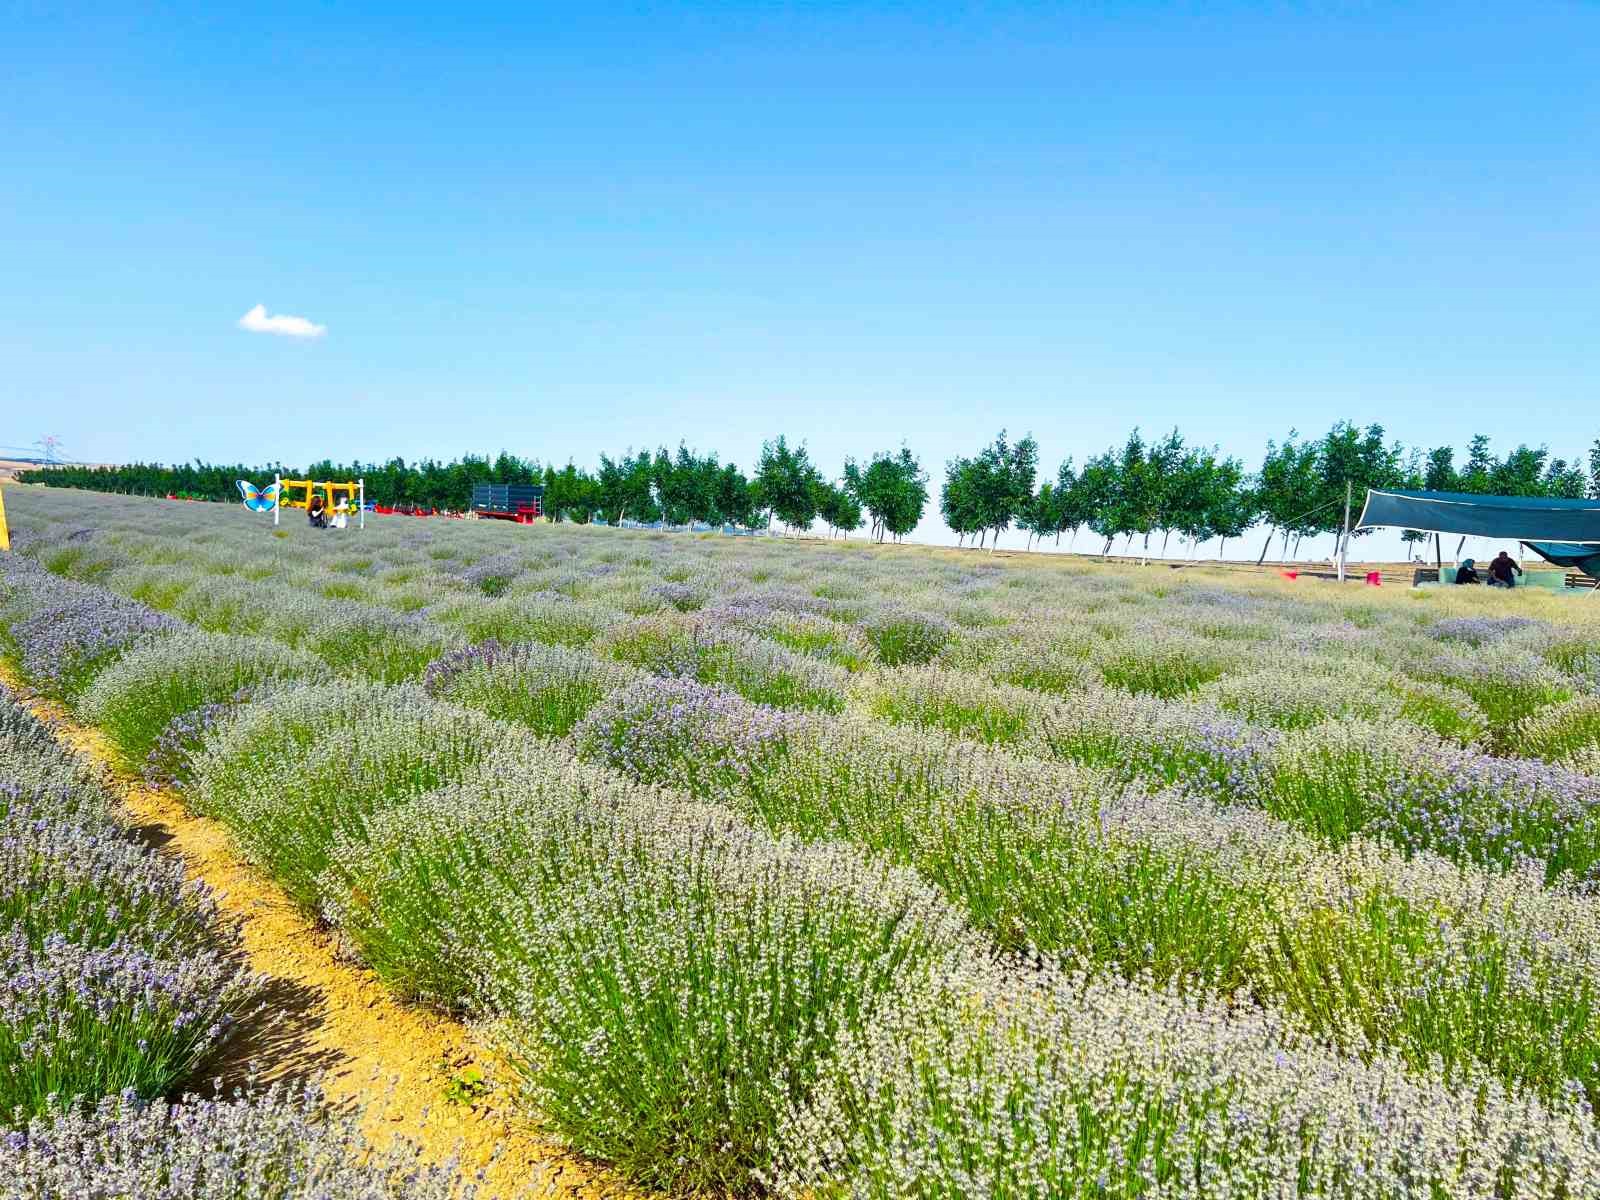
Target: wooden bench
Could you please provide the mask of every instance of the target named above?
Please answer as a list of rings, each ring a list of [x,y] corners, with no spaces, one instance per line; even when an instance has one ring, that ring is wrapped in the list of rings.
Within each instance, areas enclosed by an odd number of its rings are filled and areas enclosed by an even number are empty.
[[[1527,568],[1523,576],[1518,577],[1514,587],[1518,590],[1533,588],[1544,590],[1559,590],[1563,588],[1591,588],[1597,582],[1579,573],[1570,572],[1559,576],[1554,569]],[[1412,586],[1440,583],[1442,572],[1437,568],[1418,567],[1413,571]],[[1477,586],[1486,586],[1489,578],[1487,567],[1478,569],[1479,579]],[[1443,581],[1447,586],[1454,586],[1454,568],[1445,568],[1443,573],[1451,576]],[[1557,584],[1554,578],[1561,578],[1561,583]],[[1532,576],[1538,576],[1538,581],[1533,580]]]

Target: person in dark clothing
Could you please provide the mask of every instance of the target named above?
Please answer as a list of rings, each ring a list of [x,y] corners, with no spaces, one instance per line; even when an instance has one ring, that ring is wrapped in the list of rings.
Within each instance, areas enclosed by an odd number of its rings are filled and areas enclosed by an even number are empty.
[[[1462,561],[1456,572],[1454,584],[1476,584],[1482,581],[1475,567],[1475,559],[1468,558]]]
[[[327,528],[326,507],[324,498],[319,494],[314,494],[311,498],[308,505],[308,518],[311,526],[317,528]]]
[[[1502,550],[1489,566],[1490,585],[1508,588],[1516,586],[1514,576],[1522,574],[1522,568],[1510,556],[1508,552]]]

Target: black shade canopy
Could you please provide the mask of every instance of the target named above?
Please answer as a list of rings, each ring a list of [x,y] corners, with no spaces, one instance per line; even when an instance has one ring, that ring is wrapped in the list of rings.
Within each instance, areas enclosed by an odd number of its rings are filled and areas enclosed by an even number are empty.
[[[1578,553],[1587,545],[1589,555],[1600,555],[1600,500],[1481,495],[1445,492],[1411,491],[1383,491],[1370,489],[1357,527],[1386,526],[1543,544],[1570,543]]]

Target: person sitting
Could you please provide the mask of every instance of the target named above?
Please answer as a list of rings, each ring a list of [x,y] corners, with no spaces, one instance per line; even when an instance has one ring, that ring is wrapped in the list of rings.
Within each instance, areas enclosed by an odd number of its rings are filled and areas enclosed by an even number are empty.
[[[1514,576],[1522,574],[1522,567],[1503,549],[1491,563],[1489,569],[1489,586],[1512,588],[1516,585]]]
[[[1458,567],[1454,580],[1454,584],[1475,584],[1480,583],[1481,579],[1475,567],[1475,559],[1468,558],[1463,560]]]
[[[326,503],[323,496],[315,493],[311,498],[308,505],[308,519],[311,527],[327,529]]]

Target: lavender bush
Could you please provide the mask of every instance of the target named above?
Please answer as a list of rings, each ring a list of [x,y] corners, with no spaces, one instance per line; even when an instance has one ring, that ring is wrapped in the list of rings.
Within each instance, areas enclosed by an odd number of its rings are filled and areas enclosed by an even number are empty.
[[[248,857],[262,866],[301,904],[315,912],[322,898],[321,877],[328,864],[328,851],[338,837],[360,838],[366,821],[376,812],[477,771],[506,738],[509,729],[468,710],[434,700],[415,687],[386,688],[375,685],[326,685],[289,689],[246,706],[212,734],[192,764],[189,794],[196,808],[225,822]]]
[[[18,815],[70,822],[92,828],[105,828],[111,823],[112,800],[95,770],[59,744],[47,728],[0,685],[0,818],[9,819]]]
[[[52,936],[92,950],[121,943],[175,959],[206,948],[230,945],[218,928],[216,906],[205,887],[188,881],[181,861],[156,856],[109,821],[87,828],[76,823],[18,812],[0,818],[0,928],[9,928],[37,953]]]
[[[1475,1079],[1453,1087],[1414,1077],[1402,1064],[1382,1056],[1366,1061],[1331,1053],[1276,1014],[1117,982],[964,965],[937,987],[903,998],[863,1039],[851,1038],[813,1104],[796,1113],[783,1138],[783,1162],[773,1181],[781,1195],[830,1193],[876,1198],[996,1195],[1217,1197],[1307,1197],[1489,1195],[1567,1199],[1600,1187],[1600,1142],[1586,1107],[1567,1098],[1547,1104]]]
[[[756,703],[777,707],[837,711],[843,708],[847,677],[843,671],[810,657],[791,652],[771,642],[736,629],[719,629],[696,617],[644,617],[606,635],[599,649],[614,659],[661,676],[723,686]]]
[[[627,621],[624,613],[588,600],[580,600],[548,592],[535,592],[486,601],[478,598],[445,602],[428,611],[430,618],[447,627],[457,630],[473,644],[492,640],[504,645],[532,642],[572,646],[585,646],[606,630]]]
[[[1600,881],[1600,779],[1532,760],[1503,758],[1442,742],[1404,724],[1375,725],[1351,722],[1334,722],[1286,738],[1274,752],[1265,802],[1271,810],[1335,840],[1365,831],[1409,850],[1430,849],[1458,860],[1506,869],[1531,860],[1552,882],[1563,877],[1590,887]]]
[[[513,721],[547,737],[562,737],[606,696],[641,677],[638,671],[575,648],[530,643],[507,647],[491,641],[450,653],[430,664],[423,678],[428,693],[503,720]]]
[[[52,933],[36,948],[20,929],[0,937],[0,1112],[38,1114],[60,1100],[132,1090],[143,1095],[159,1094],[190,1072],[225,1035],[256,989],[256,981],[228,957],[207,950],[172,960],[120,942],[94,950]]]
[[[74,697],[96,672],[132,647],[180,628],[179,623],[138,603],[99,588],[62,581],[23,557],[0,555],[0,617],[17,652],[23,672],[36,686],[55,696]]]
[[[273,640],[185,632],[139,647],[102,672],[83,695],[79,708],[86,719],[101,726],[131,766],[141,764],[175,717],[227,700],[246,687],[264,695],[298,680],[325,677],[327,668]]]
[[[805,849],[774,842],[724,811],[662,796],[638,797],[594,784],[582,794],[549,787],[549,765],[535,762],[526,787],[505,774],[487,789],[451,789],[385,815],[371,831],[372,854],[356,855],[349,890],[360,944],[443,949],[439,965],[410,963],[402,968],[411,980],[473,981],[480,1005],[496,1015],[532,1103],[577,1150],[613,1161],[642,1183],[688,1191],[742,1189],[775,1152],[773,1138],[783,1112],[804,1100],[838,1037],[866,1026],[892,994],[918,988],[922,972],[966,942],[960,922],[913,876],[871,865],[835,845]],[[406,936],[378,933],[394,921]],[[472,963],[448,969],[458,955]]]
[[[748,702],[732,692],[687,680],[645,679],[619,690],[600,703],[573,731],[579,753],[643,782],[670,784],[702,796],[717,796],[764,769],[785,750],[788,739],[803,726],[802,718]]]
[[[1542,710],[1520,723],[1512,738],[1514,747],[1520,755],[1552,761],[1563,761],[1600,746],[1600,696],[1586,695]]]
[[[889,608],[873,614],[862,623],[862,630],[884,664],[889,667],[924,664],[933,660],[954,637],[954,629],[949,622],[934,614],[894,608]]]
[[[110,1096],[37,1116],[18,1132],[0,1136],[0,1197],[4,1200],[339,1200],[472,1200],[478,1190],[451,1164],[424,1166],[413,1147],[402,1140],[377,1150],[362,1136],[360,1112],[330,1110],[315,1085],[292,1089],[276,1085],[268,1089],[236,1092],[232,1098],[187,1096],[177,1103],[143,1102],[131,1095]]]

